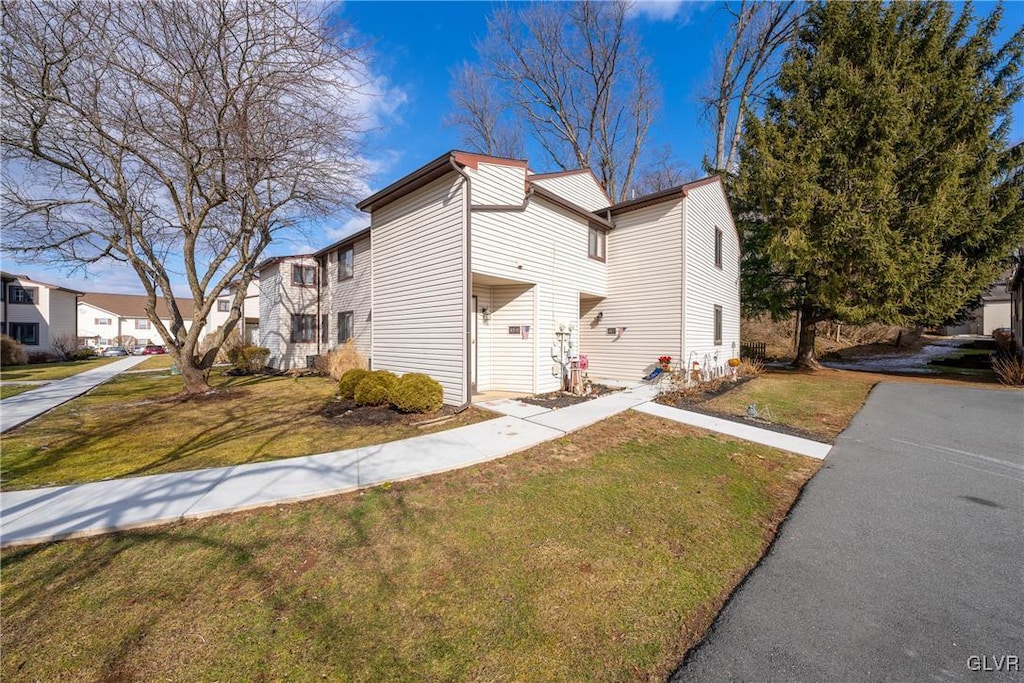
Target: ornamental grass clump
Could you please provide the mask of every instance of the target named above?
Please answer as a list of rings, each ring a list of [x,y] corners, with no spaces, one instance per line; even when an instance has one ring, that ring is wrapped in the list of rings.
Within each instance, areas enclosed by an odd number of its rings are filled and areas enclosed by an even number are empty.
[[[992,365],[992,369],[996,375],[1000,383],[1009,386],[1020,386],[1024,385],[1024,354],[1000,354],[993,358]]]
[[[389,396],[398,379],[393,373],[385,370],[378,370],[371,372],[359,382],[354,393],[354,399],[357,404],[363,406],[377,406],[389,404]]]
[[[370,371],[363,368],[355,368],[347,371],[342,375],[339,381],[339,393],[342,399],[353,399],[357,387],[363,379],[369,375]]]
[[[347,372],[353,369],[365,369],[367,364],[365,358],[356,346],[354,340],[350,339],[343,344],[323,355],[317,356],[314,367],[319,374],[324,375],[339,381]]]
[[[390,393],[390,402],[398,410],[405,413],[427,413],[439,411],[443,402],[443,389],[437,381],[422,373],[409,373],[399,377]]]

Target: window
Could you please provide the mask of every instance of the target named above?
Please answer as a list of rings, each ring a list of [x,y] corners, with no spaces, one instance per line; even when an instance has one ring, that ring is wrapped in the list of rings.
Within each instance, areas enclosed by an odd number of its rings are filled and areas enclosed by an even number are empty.
[[[149,319],[136,319],[134,327],[137,330],[146,330],[151,329],[151,325]]]
[[[722,318],[723,313],[721,305],[714,305],[714,345],[722,345],[722,325],[723,327]]]
[[[590,258],[602,261],[605,261],[606,245],[606,233],[602,230],[591,227],[589,231],[588,254]]]
[[[338,313],[338,343],[344,343],[353,337],[353,312],[350,311]]]
[[[305,315],[293,314],[291,317],[291,343],[315,342],[316,338],[316,319],[314,315]]]
[[[723,233],[721,229],[716,227],[715,230],[715,237],[714,252],[715,266],[720,269],[723,267]]]
[[[354,252],[353,247],[349,247],[339,252],[338,257],[338,281],[352,278],[354,274]]]
[[[316,266],[293,265],[292,270],[292,283],[298,286],[311,287],[316,285]]]
[[[36,304],[38,288],[34,287],[23,287],[19,285],[10,285],[8,299],[9,303],[18,304]]]
[[[94,318],[94,324],[98,326],[108,326],[112,324],[112,319],[108,318]]]
[[[321,317],[321,343],[325,344],[329,344],[329,315],[324,313]]]
[[[230,300],[217,300],[217,312],[230,312],[231,304]]]
[[[8,325],[8,335],[24,345],[39,345],[39,323],[24,323],[10,322]]]

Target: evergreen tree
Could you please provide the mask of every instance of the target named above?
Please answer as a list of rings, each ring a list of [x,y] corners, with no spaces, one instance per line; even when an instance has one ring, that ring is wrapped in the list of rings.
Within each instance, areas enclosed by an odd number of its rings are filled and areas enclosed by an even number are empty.
[[[1008,145],[1011,109],[1021,96],[1020,66],[1024,49],[1024,29],[1018,30],[1005,46],[993,47],[1003,8],[976,22],[969,4],[957,16],[946,2],[824,3],[814,5],[788,54],[763,116],[750,118],[733,193],[744,241],[744,306],[747,313],[800,314],[800,330],[796,366],[814,366],[815,324],[827,320],[931,325],[945,322],[993,282],[1014,245],[1024,242],[1024,144]]]

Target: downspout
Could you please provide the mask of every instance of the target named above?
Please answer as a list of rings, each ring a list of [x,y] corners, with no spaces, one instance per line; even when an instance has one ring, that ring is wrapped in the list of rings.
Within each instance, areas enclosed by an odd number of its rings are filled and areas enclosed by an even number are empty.
[[[688,212],[688,193],[683,189],[682,196],[682,210],[681,248],[680,272],[681,280],[680,285],[681,305],[680,312],[681,316],[680,323],[680,361],[684,357],[686,349],[687,305],[686,307],[687,290],[687,250]],[[684,373],[688,372],[690,368],[684,367]]]
[[[471,250],[471,177],[459,166],[454,157],[450,155],[449,162],[451,166],[465,181],[464,215],[463,220],[465,267],[465,297],[464,306],[465,324],[464,343],[465,351],[464,366],[466,401],[456,410],[461,411],[469,407],[472,402],[472,319],[471,315],[472,301],[472,273]]]

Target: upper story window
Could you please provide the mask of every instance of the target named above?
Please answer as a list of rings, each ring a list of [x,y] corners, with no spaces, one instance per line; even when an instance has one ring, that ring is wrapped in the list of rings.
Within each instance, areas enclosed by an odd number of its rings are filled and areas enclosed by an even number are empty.
[[[338,254],[338,281],[352,278],[354,274],[354,250],[352,246],[342,250]]]
[[[292,265],[292,284],[297,286],[312,287],[316,285],[316,267],[309,265]]]
[[[720,269],[723,267],[723,231],[717,227],[715,229],[714,258],[715,266]]]
[[[108,318],[94,318],[94,325],[101,325],[108,326],[112,324],[112,319]]]
[[[217,312],[230,312],[231,303],[229,300],[217,300]]]
[[[15,304],[35,304],[38,299],[38,288],[34,287],[25,287],[11,284],[8,290],[8,302]]]
[[[147,319],[135,319],[135,329],[140,330],[146,330],[151,329],[151,322]]]
[[[606,231],[592,227],[589,228],[588,249],[588,256],[593,259],[604,261],[606,260]]]

